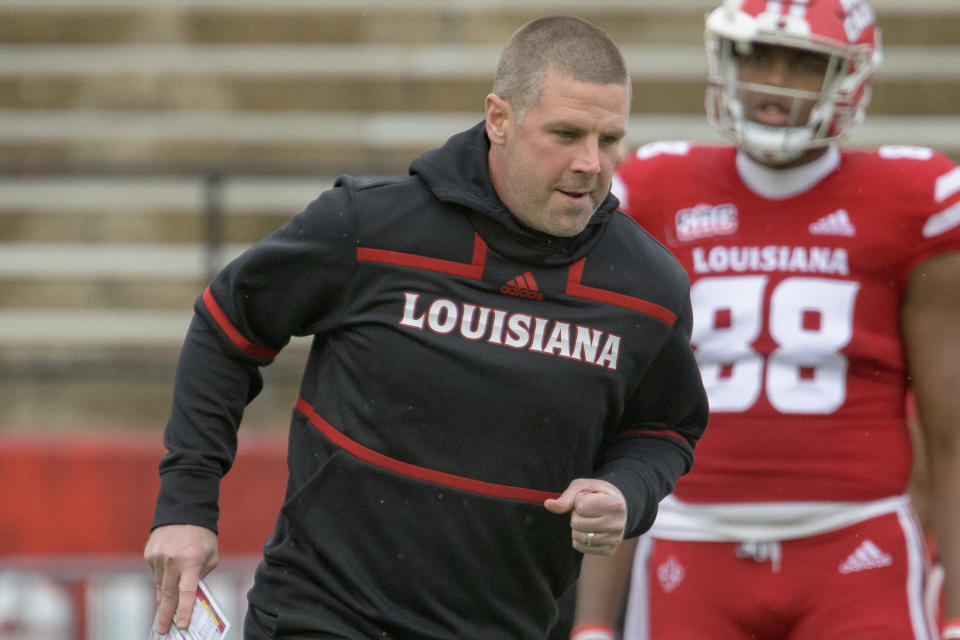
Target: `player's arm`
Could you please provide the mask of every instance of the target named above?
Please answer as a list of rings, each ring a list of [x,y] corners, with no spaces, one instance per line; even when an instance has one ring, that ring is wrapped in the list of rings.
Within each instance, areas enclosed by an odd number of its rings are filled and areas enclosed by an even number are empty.
[[[910,278],[903,309],[902,323],[912,385],[916,398],[920,424],[926,445],[927,467],[929,477],[928,516],[937,544],[938,553],[945,570],[944,596],[945,618],[956,622],[960,632],[960,538],[957,534],[960,529],[960,392],[960,266],[960,251],[925,260],[917,266]]]
[[[342,190],[330,190],[308,206],[306,210],[225,267],[195,303],[195,312],[181,350],[174,383],[173,407],[163,436],[166,452],[159,464],[161,481],[152,529],[144,554],[157,586],[159,632],[168,628],[175,612],[178,625],[189,620],[198,580],[216,566],[220,480],[231,468],[237,451],[238,431],[246,405],[258,394],[264,383],[259,369],[270,364],[292,335],[322,333],[336,315],[336,305],[329,301],[339,300],[347,283],[356,249],[353,218],[342,213],[348,210]]]
[[[581,568],[581,573],[577,585],[577,595],[573,627],[571,638],[575,640],[613,640],[621,609],[624,602],[634,560],[635,552],[639,538],[631,538],[623,541],[614,554],[607,556],[585,556]]]

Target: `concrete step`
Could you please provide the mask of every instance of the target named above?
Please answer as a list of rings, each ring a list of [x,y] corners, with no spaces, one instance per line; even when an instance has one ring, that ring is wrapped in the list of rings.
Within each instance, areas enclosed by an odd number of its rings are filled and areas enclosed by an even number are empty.
[[[43,310],[11,321],[7,312],[0,308],[0,383],[4,391],[4,400],[0,405],[0,430],[18,429],[62,431],[74,429],[135,428],[162,428],[169,415],[177,357],[189,316],[178,315],[167,322],[157,322],[153,314],[142,314],[134,325],[113,322],[113,314],[95,314],[58,318],[59,330],[33,335],[21,328],[33,322],[42,323],[51,315]],[[298,393],[299,381],[309,344],[305,339],[295,339],[279,355],[271,365],[262,369],[265,385],[260,395],[247,407],[242,428],[249,430],[285,430]],[[18,333],[19,343],[4,337],[8,329]],[[60,336],[64,333],[75,336],[69,340]]]
[[[374,44],[275,45],[137,44],[107,45],[0,45],[0,109],[231,109],[261,111],[335,111],[360,109],[368,111],[478,112],[490,88],[500,45],[428,44],[424,45]],[[891,46],[877,75],[873,112],[879,114],[960,113],[960,46]],[[700,45],[624,45],[624,52],[635,83],[634,113],[701,113],[706,62]]]
[[[0,273],[3,277],[30,280],[58,279],[71,281],[108,280],[124,280],[148,284],[154,281],[197,280],[206,277],[208,260],[213,259],[221,265],[237,256],[250,245],[246,244],[228,244],[223,246],[216,256],[208,256],[207,247],[201,243],[132,243],[8,242],[0,244]]]
[[[195,299],[215,272],[248,245],[230,245],[216,255],[208,255],[205,245],[195,244],[46,243],[9,242],[0,244],[0,308],[7,312],[33,308],[46,309],[50,321],[31,324],[29,331],[59,331],[60,315],[78,310],[136,310],[153,313],[160,310],[189,311]],[[5,334],[4,339],[14,339],[16,332]],[[126,325],[125,316],[117,316],[118,321]]]
[[[189,310],[204,285],[220,267],[256,241],[280,226],[333,183],[331,179],[294,176],[236,176],[219,181],[217,194],[222,228],[217,236],[226,244],[213,251],[208,245],[205,213],[208,201],[204,178],[178,177],[45,177],[0,179],[0,308],[48,308],[51,314],[78,309],[158,309]]]
[[[3,344],[23,347],[32,344],[47,350],[68,345],[123,347],[161,347],[179,344],[186,332],[192,313],[191,306],[174,310],[148,309],[116,309],[112,308],[59,310],[55,314],[46,308],[0,308],[0,340]]]
[[[36,44],[0,45],[0,75],[5,77],[43,75],[58,77],[162,76],[187,77],[193,76],[238,78],[248,81],[271,77],[373,79],[379,82],[421,80],[469,80],[491,81],[501,47],[497,44],[435,43],[411,45],[384,42],[361,44],[281,44],[259,45],[167,43],[77,44]],[[620,46],[629,68],[636,79],[704,79],[706,62],[700,42],[692,43],[629,43]],[[919,75],[922,80],[947,80],[960,78],[960,69],[947,63],[960,57],[960,47],[954,42],[946,45],[931,44],[886,46],[882,64],[876,76],[881,80],[907,80]]]
[[[211,237],[206,216],[209,207],[216,207],[221,227],[214,237],[228,243],[252,243],[271,232],[333,184],[332,178],[301,176],[225,176],[212,183],[207,176],[72,176],[0,177],[0,242],[37,243],[101,243],[107,245],[118,243],[200,243]]]
[[[73,0],[6,0],[0,8],[0,42],[173,42],[177,41],[243,43],[272,42],[355,42],[372,41],[426,42],[449,41],[502,43],[522,22],[546,13],[575,13],[595,22],[619,42],[694,42],[700,39],[703,13],[717,5],[715,0],[600,0],[588,4],[571,0],[409,0],[395,3],[388,0],[284,0],[266,3],[259,0],[170,0],[160,3],[150,0],[88,0],[80,4]],[[960,13],[955,0],[872,0],[888,42],[955,42]]]
[[[54,314],[45,308],[0,309],[0,352],[2,359],[10,362],[29,361],[32,357],[41,362],[53,355],[55,359],[63,346],[78,346],[77,354],[100,353],[107,360],[137,359],[145,355],[155,358],[157,353],[176,354],[189,325],[192,314],[192,305],[182,309],[80,309],[64,310]],[[283,350],[303,355],[309,347],[310,339],[297,337]]]
[[[10,311],[26,309],[43,309],[50,318],[67,311],[137,310],[166,311],[179,311],[192,309],[193,303],[208,281],[208,278],[176,279],[158,277],[149,280],[90,276],[85,278],[58,277],[53,275],[21,277],[6,275],[0,277],[0,307]]]
[[[158,211],[146,205],[123,213],[95,212],[82,212],[66,215],[57,210],[58,203],[50,201],[42,208],[38,207],[31,213],[8,213],[0,215],[0,242],[77,242],[111,244],[117,242],[144,243],[182,243],[203,241],[207,236],[207,221],[200,212]],[[231,215],[222,219],[221,229],[214,237],[232,243],[253,242],[270,233],[298,210],[290,209],[281,214],[269,212]]]
[[[281,173],[284,169],[302,172],[304,167],[313,167],[317,175],[361,174],[386,175],[405,173],[412,157],[443,142],[450,135],[478,123],[480,114],[442,113],[335,113],[285,112],[281,114],[225,111],[111,111],[89,110],[52,111],[42,110],[0,110],[0,173],[30,174],[40,166],[53,173],[121,167],[131,173],[175,165],[180,171],[204,174],[212,171]],[[907,144],[935,147],[960,158],[960,118],[953,116],[872,116],[851,137],[852,145]],[[700,114],[682,115],[639,115],[631,117],[627,141],[632,145],[666,139],[721,140]]]
[[[576,13],[596,23],[621,42],[638,36],[662,42],[699,39],[705,2],[697,1],[632,3],[604,0],[588,5],[565,2],[507,2],[385,1],[337,2],[221,3],[217,2],[117,3],[108,2],[74,3],[25,3],[15,0],[0,6],[0,42],[173,42],[177,41],[239,43],[288,42],[368,42],[391,41],[412,43],[446,41],[503,43],[520,24],[545,13]]]
[[[254,112],[281,112],[399,111],[480,113],[484,98],[492,88],[489,79],[399,79],[266,76],[250,79],[193,75],[182,76],[96,77],[53,77],[37,73],[16,77],[0,75],[0,109],[197,110],[232,110]],[[887,70],[877,74],[870,112],[877,115],[960,114],[960,49],[956,49],[958,67],[935,66],[936,73],[911,70],[898,74]],[[633,114],[703,113],[705,75],[674,70],[659,77],[634,78]]]

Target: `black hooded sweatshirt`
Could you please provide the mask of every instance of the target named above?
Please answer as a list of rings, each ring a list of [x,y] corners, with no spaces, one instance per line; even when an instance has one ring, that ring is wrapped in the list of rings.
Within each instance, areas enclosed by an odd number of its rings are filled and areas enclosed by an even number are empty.
[[[650,527],[660,501],[692,464],[694,446],[706,426],[707,404],[692,349],[689,283],[679,263],[607,197],[583,231],[574,238],[556,238],[525,227],[508,211],[492,187],[487,166],[488,141],[482,123],[413,161],[407,177],[371,180],[343,177],[292,220],[229,264],[198,299],[178,365],[154,526],[189,523],[217,530],[219,481],[233,463],[241,414],[263,385],[259,372],[293,336],[314,335],[290,429],[287,492],[248,599],[282,635],[324,630],[352,638],[518,640],[543,638],[557,615],[555,600],[577,578],[581,556],[572,548],[569,516],[549,513],[542,504],[578,477],[599,477],[615,484],[627,499],[629,537]]]

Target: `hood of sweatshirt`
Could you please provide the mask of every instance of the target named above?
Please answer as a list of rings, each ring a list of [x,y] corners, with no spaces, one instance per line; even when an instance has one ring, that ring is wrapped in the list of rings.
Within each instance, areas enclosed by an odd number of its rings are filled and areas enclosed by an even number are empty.
[[[470,129],[450,137],[443,146],[426,152],[411,163],[410,174],[420,177],[439,200],[462,208],[479,234],[490,248],[511,259],[534,265],[551,266],[563,266],[573,263],[586,255],[600,237],[606,224],[620,203],[609,193],[581,233],[570,238],[553,236],[531,228],[518,220],[503,203],[493,187],[488,166],[489,139],[486,134],[484,123],[480,123]]]

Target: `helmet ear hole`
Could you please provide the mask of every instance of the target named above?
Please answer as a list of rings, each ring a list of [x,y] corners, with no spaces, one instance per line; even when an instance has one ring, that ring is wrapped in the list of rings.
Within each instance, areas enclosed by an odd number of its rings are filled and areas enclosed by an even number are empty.
[[[861,0],[726,0],[722,6],[708,14],[705,33],[709,73],[706,100],[708,122],[757,157],[787,161],[799,157],[806,150],[827,145],[844,138],[853,126],[861,121],[870,96],[869,83],[872,73],[880,59],[880,34],[869,6]],[[745,87],[737,75],[738,58],[752,54],[759,44],[805,50],[827,56],[827,67],[819,91],[814,93],[798,89],[751,84],[750,90],[790,98],[795,106],[801,101],[814,102],[807,122],[799,123],[791,117],[784,126],[761,125],[748,119],[740,93]]]

